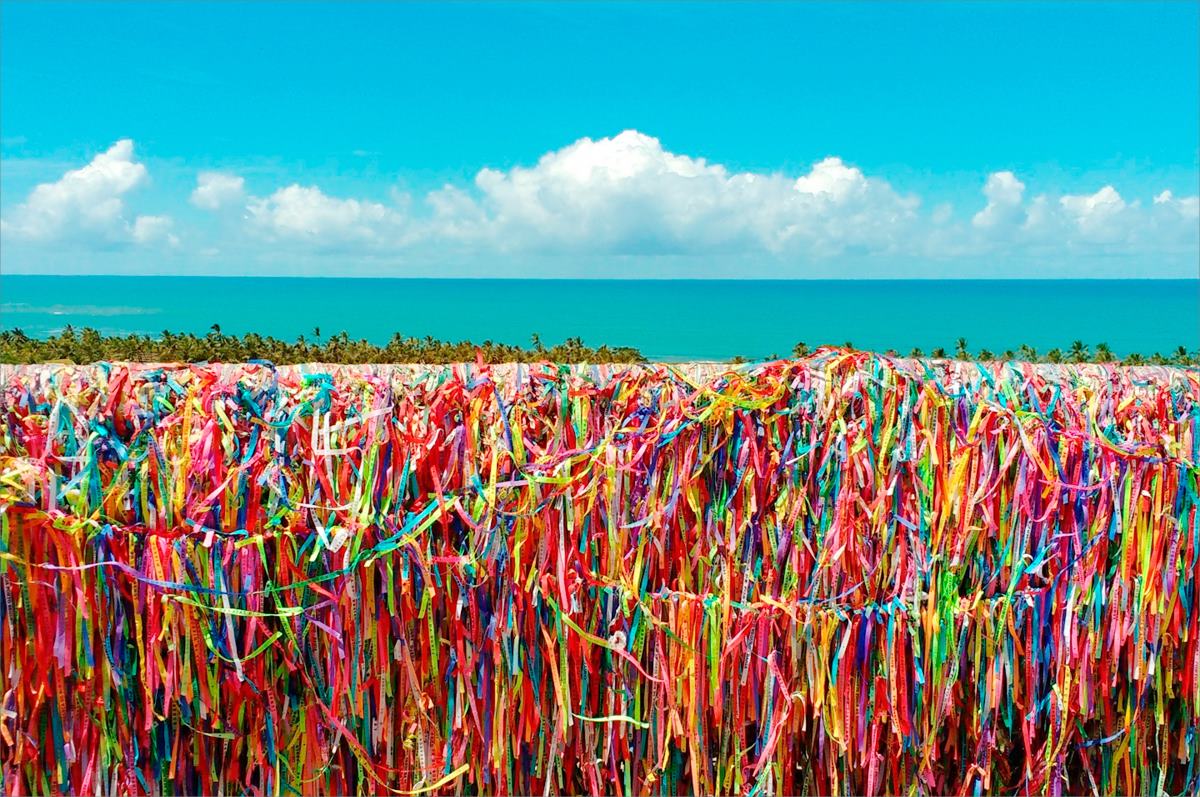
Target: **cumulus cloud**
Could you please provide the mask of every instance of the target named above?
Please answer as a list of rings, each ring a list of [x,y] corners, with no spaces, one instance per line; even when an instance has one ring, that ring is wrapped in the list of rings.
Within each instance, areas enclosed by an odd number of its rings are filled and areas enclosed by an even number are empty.
[[[173,225],[172,219],[166,216],[155,216],[143,215],[136,218],[131,230],[132,239],[136,242],[142,244],[148,244],[160,242],[164,242],[172,246],[177,246],[179,242],[177,237],[171,232]]]
[[[1010,171],[993,172],[986,180],[983,192],[988,201],[986,206],[974,216],[972,222],[977,228],[994,229],[1020,222],[1023,216],[1022,202],[1025,185]]]
[[[1161,192],[1148,209],[1137,200],[1127,201],[1113,185],[1104,185],[1094,192],[1053,196],[1043,193],[1025,201],[1025,186],[1012,172],[1002,171],[989,175],[982,190],[988,203],[972,219],[975,238],[963,238],[965,252],[976,254],[1016,254],[1030,252],[1048,256],[1082,252],[1121,254],[1173,254],[1200,250],[1200,228],[1196,225],[1200,211],[1200,197],[1175,198],[1170,191]]]
[[[1123,216],[1126,210],[1130,207],[1111,185],[1106,185],[1094,193],[1086,195],[1064,195],[1058,201],[1068,222],[1073,227],[1072,234],[1085,242],[1112,242],[1122,240],[1131,231]]]
[[[1177,198],[1168,189],[1155,196],[1152,211],[1157,219],[1168,221],[1178,220],[1192,230],[1197,230],[1197,222],[1200,222],[1200,196],[1181,197]]]
[[[191,203],[205,210],[216,210],[238,204],[243,200],[245,182],[242,176],[218,172],[204,171],[197,175],[197,186],[191,194]]]
[[[847,166],[838,157],[828,157],[815,164],[809,174],[796,179],[792,187],[799,193],[817,197],[823,197],[833,201],[841,202],[852,196],[863,194],[868,188],[867,180],[859,169]]]
[[[261,197],[248,192],[243,176],[225,171],[200,171],[189,199],[195,207],[229,213],[222,243],[251,252],[266,243],[317,253],[337,251],[385,256],[414,253],[443,258],[448,255],[752,255],[766,262],[798,264],[832,258],[875,256],[880,264],[925,259],[997,262],[1010,255],[1059,264],[1077,253],[1175,256],[1177,264],[1200,252],[1200,197],[1161,192],[1142,201],[1105,184],[1079,193],[1033,192],[1014,171],[996,171],[983,178],[980,200],[924,207],[919,198],[835,155],[818,159],[799,173],[737,171],[699,157],[671,152],[656,138],[632,129],[609,137],[580,139],[527,164],[506,169],[482,168],[468,184],[449,184],[416,199],[396,190],[386,199],[336,196],[315,185],[288,182]],[[4,236],[39,241],[80,239],[105,244],[178,244],[173,221],[166,215],[132,215],[126,207],[127,196],[149,179],[144,165],[135,160],[132,141],[121,140],[87,164],[35,189],[3,219]],[[198,240],[196,253],[213,252],[213,240]]]
[[[657,138],[630,129],[610,138],[585,138],[541,156],[535,164],[479,171],[470,186],[448,184],[415,202],[402,193],[388,205],[372,200],[330,197],[316,186],[289,185],[264,198],[244,197],[248,230],[274,241],[290,241],[316,249],[355,247],[380,253],[421,248],[442,252],[618,255],[765,254],[789,261],[871,255],[954,258],[1025,254],[1054,256],[1079,250],[1124,252],[1197,249],[1197,198],[1161,193],[1149,208],[1123,198],[1113,186],[1103,186],[1093,193],[1027,196],[1027,186],[1013,171],[994,171],[982,183],[984,206],[960,222],[948,203],[923,211],[919,197],[900,192],[887,181],[835,156],[819,159],[801,175],[735,171],[702,158],[670,152]],[[240,180],[224,174],[222,184],[234,198],[244,191]],[[199,187],[217,186],[210,175]]]
[[[1152,238],[1158,246],[1171,246],[1177,249],[1190,250],[1200,250],[1200,196],[1176,197],[1167,189],[1156,196],[1149,211],[1150,223],[1145,231],[1146,236]]]
[[[330,197],[316,187],[294,184],[276,191],[266,198],[251,197],[247,206],[247,219],[253,230],[272,240],[308,242],[320,246],[333,246],[351,243],[372,244],[403,243],[399,237],[403,226],[403,214],[378,202]]]
[[[1186,218],[1193,219],[1200,218],[1200,196],[1176,198],[1170,190],[1164,190],[1154,198],[1154,206],[1161,206],[1169,211],[1178,213]]]
[[[630,130],[610,138],[584,139],[543,156],[533,167],[516,167],[506,171],[484,169],[477,174],[473,194],[451,186],[428,197],[434,212],[431,234],[511,251],[588,252],[647,254],[758,250],[834,254],[852,248],[889,249],[900,243],[916,214],[918,199],[901,196],[884,181],[867,178],[859,169],[831,156],[815,164],[808,174],[793,179],[784,175],[729,171],[723,166],[665,150],[658,139]]]
[[[72,239],[106,244],[163,242],[176,243],[177,239],[169,233],[171,220],[164,216],[128,216],[124,196],[148,180],[145,165],[134,160],[134,143],[128,139],[121,139],[82,168],[67,171],[58,181],[38,185],[2,224],[5,234],[23,240],[48,242]]]

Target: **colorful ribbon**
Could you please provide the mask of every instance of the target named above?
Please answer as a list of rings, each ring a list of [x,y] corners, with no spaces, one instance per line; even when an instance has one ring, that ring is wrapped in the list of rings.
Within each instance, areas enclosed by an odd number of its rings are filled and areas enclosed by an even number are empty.
[[[308,367],[230,366],[6,366],[0,403],[0,785],[5,793],[788,794],[1195,794],[1200,788],[1200,654],[1196,585],[1200,535],[1200,374],[1195,369],[921,362],[827,349],[807,358],[732,370],[716,366]]]

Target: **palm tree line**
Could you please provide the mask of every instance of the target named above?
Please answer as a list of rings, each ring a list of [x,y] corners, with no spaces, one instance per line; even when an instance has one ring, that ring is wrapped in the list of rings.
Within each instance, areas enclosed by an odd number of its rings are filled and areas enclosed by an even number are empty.
[[[33,337],[16,328],[0,332],[0,363],[129,361],[136,362],[232,362],[265,361],[280,365],[309,362],[366,363],[441,363],[483,361],[488,363],[549,361],[560,362],[627,363],[646,362],[644,355],[634,347],[586,346],[578,336],[548,347],[534,334],[528,347],[485,341],[479,344],[471,341],[447,342],[430,337],[416,338],[397,333],[382,347],[363,339],[353,339],[345,332],[323,337],[319,328],[313,328],[311,338],[302,336],[291,342],[254,333],[238,336],[224,333],[217,323],[205,335],[164,331],[158,336],[137,334],[105,335],[90,327],[77,330],[70,326],[46,338]],[[1064,350],[1055,348],[1042,352],[1028,345],[998,353],[985,349],[971,351],[965,338],[959,338],[951,351],[938,347],[927,353],[917,347],[908,352],[908,357],[981,361],[1018,361],[1059,363],[1118,362],[1123,364],[1200,365],[1200,350],[1189,351],[1182,345],[1171,353],[1117,355],[1103,342],[1091,348],[1078,339]],[[816,350],[800,342],[791,350],[794,357],[803,357]],[[779,359],[774,353],[768,357],[733,357],[733,363]],[[884,354],[899,358],[900,352],[889,349]],[[853,343],[845,342],[837,347],[853,349]]]
[[[1014,351],[1010,349],[997,353],[985,348],[973,352],[969,350],[967,339],[959,337],[951,354],[941,347],[934,348],[927,354],[920,348],[912,348],[906,356],[914,358],[951,359],[981,362],[1012,361],[1061,363],[1118,363],[1126,365],[1200,365],[1200,348],[1189,351],[1182,344],[1169,354],[1156,353],[1149,355],[1133,353],[1120,357],[1115,354],[1107,343],[1101,342],[1092,349],[1081,340],[1075,340],[1065,351],[1054,347],[1042,353],[1032,346],[1024,344]],[[803,343],[798,343],[793,350],[793,356],[802,357],[811,350]],[[884,354],[895,357],[901,356],[897,350],[889,349]],[[846,348],[853,348],[852,344],[848,342],[842,345]]]
[[[128,361],[133,362],[237,362],[264,361],[279,365],[315,362],[356,364],[379,363],[432,363],[475,362],[480,356],[486,363],[554,361],[559,362],[629,363],[645,361],[641,353],[632,347],[588,346],[577,336],[548,347],[535,334],[528,348],[495,342],[448,342],[430,338],[409,337],[397,333],[382,347],[363,339],[353,339],[345,332],[323,337],[319,328],[314,328],[311,338],[302,336],[291,342],[254,333],[238,336],[224,333],[216,323],[205,336],[164,330],[158,337],[140,334],[104,335],[92,328],[77,330],[70,326],[46,338],[35,338],[16,328],[0,332],[0,362],[8,363]]]

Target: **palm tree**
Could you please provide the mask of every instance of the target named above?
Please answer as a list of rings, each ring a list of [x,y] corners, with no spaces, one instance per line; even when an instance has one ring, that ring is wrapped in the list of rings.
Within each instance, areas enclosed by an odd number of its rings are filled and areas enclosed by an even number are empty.
[[[580,337],[568,337],[564,342],[548,348],[536,334],[531,337],[531,346],[526,348],[487,341],[478,345],[469,341],[449,342],[436,340],[431,336],[421,339],[396,334],[382,347],[342,332],[314,344],[300,336],[294,343],[252,333],[240,336],[224,335],[219,324],[212,324],[208,334],[162,332],[156,337],[145,335],[106,336],[91,328],[77,329],[70,325],[48,338],[32,338],[18,328],[0,331],[0,361],[12,363],[64,360],[75,362],[93,362],[102,360],[195,362],[200,361],[234,362],[249,359],[266,359],[278,365],[314,361],[357,363],[390,362],[454,362],[474,359],[478,349],[487,363],[536,361],[618,363],[645,362],[644,356],[635,348],[604,346],[589,348]],[[1200,351],[1189,351],[1181,345],[1166,355],[1157,353],[1149,357],[1132,352],[1122,360],[1128,365],[1151,363],[1183,365],[1200,362]],[[1053,348],[1040,360],[1055,363],[1088,361],[1088,347],[1078,340],[1065,352]],[[1098,343],[1093,354],[1098,362],[1112,362],[1118,359],[1106,343]],[[1039,361],[1035,348],[1022,344],[1017,352],[1022,360]],[[961,359],[971,359],[964,338],[958,340],[956,354]],[[807,344],[797,343],[791,353],[796,357],[807,356],[811,351]],[[947,350],[937,347],[930,352],[933,359],[945,359]],[[991,360],[996,355],[982,348],[976,359]],[[920,348],[914,347],[907,356],[918,358],[925,356]],[[1011,350],[1001,356],[1008,361],[1015,357]],[[887,349],[886,356],[898,356],[895,349]],[[852,350],[853,344],[846,341],[845,347]]]
[[[969,355],[967,351],[967,341],[964,337],[957,338],[955,353],[957,359],[968,359]]]
[[[243,361],[249,359],[266,359],[279,365],[317,360],[352,363],[387,362],[452,362],[473,359],[478,347],[469,341],[450,343],[428,338],[421,340],[396,335],[385,347],[378,347],[365,340],[351,340],[347,332],[332,336],[322,345],[312,345],[300,336],[294,344],[252,333],[240,337],[219,335],[215,329],[201,337],[191,333],[175,334],[165,331],[159,339],[137,334],[107,337],[88,327],[78,334],[72,329],[49,339],[30,339],[18,330],[0,331],[0,362],[35,362],[67,358],[75,362],[107,360],[144,361]],[[635,348],[602,346],[596,350],[587,347],[580,338],[574,337],[548,350],[529,350],[487,341],[482,348],[485,360],[491,363],[551,359],[560,362],[644,362],[645,358]]]

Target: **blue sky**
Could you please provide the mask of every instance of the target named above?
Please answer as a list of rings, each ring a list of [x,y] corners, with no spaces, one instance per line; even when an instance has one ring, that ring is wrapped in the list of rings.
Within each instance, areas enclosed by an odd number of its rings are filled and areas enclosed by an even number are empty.
[[[1198,3],[1006,4],[449,4],[56,4],[7,2],[0,6],[0,247],[5,271],[653,276],[1195,276],[1199,244],[1196,197],[1200,171]]]

